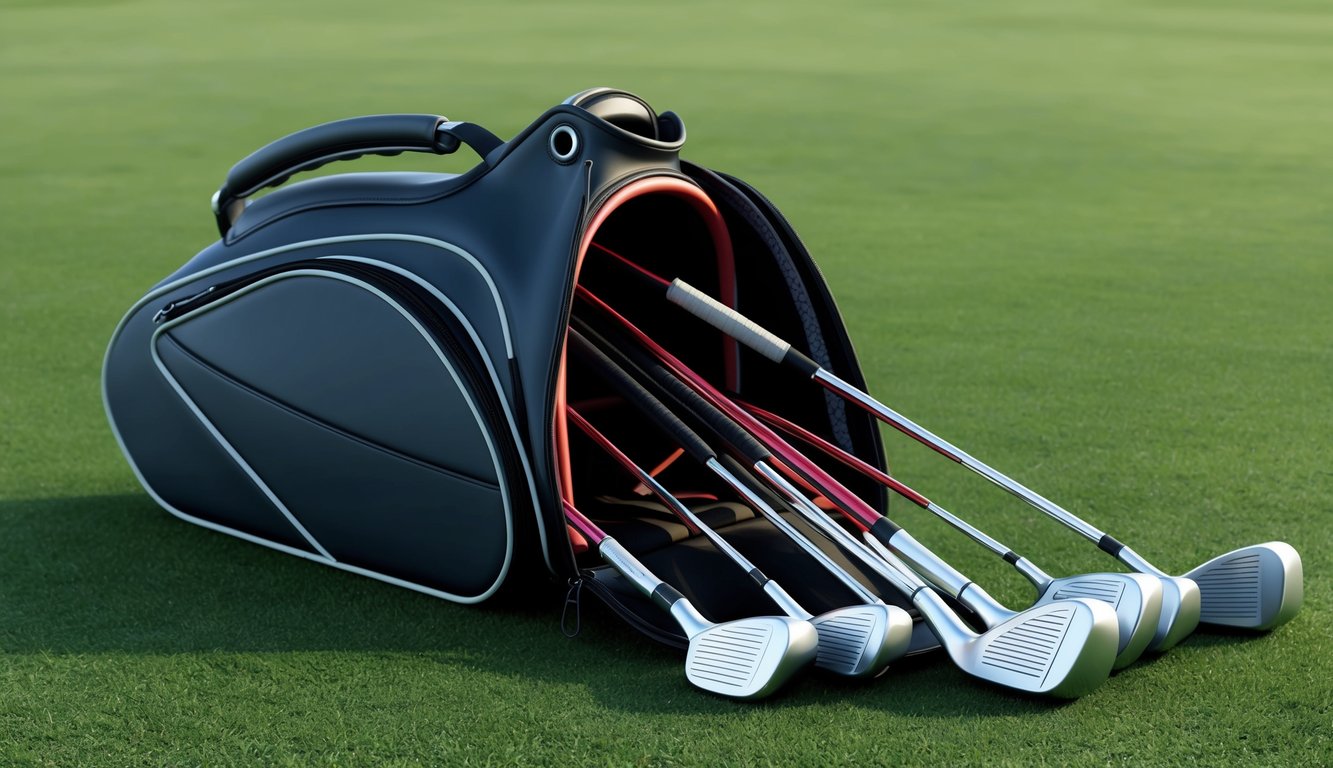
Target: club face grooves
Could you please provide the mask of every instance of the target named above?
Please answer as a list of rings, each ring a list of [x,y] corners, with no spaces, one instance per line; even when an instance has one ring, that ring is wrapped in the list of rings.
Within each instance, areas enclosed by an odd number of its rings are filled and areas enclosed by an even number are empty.
[[[982,664],[1033,678],[1038,681],[1044,680],[1049,670],[1051,662],[1063,639],[1068,617],[1058,612],[1052,612],[1044,616],[1034,618],[1006,630],[999,636],[992,639],[983,649],[981,655]]]
[[[1110,606],[1116,613],[1119,631],[1119,646],[1114,668],[1121,669],[1136,661],[1148,647],[1154,636],[1160,623],[1162,608],[1162,586],[1157,578],[1141,574],[1099,573],[1057,579],[1048,587],[1039,602],[1067,600],[1077,598],[1100,601]]]
[[[817,649],[817,634],[810,622],[774,617],[738,620],[710,627],[691,639],[686,661],[686,676],[691,683],[704,690],[731,698],[746,699],[760,698],[773,692],[794,673],[814,659]]]
[[[1114,610],[1106,604],[1078,598],[1044,604],[1028,610],[971,641],[968,648],[951,650],[960,667],[976,677],[1017,690],[1072,699],[1089,692],[1106,679],[1112,668],[1119,636]]]
[[[872,676],[881,672],[889,662],[905,653],[910,642],[911,620],[905,614],[882,605],[866,605],[836,609],[811,620],[819,635],[819,648],[815,663],[818,667],[837,674],[852,676]]]
[[[1270,629],[1287,621],[1299,611],[1303,597],[1303,568],[1299,555],[1294,548],[1282,542],[1269,542],[1244,548],[1216,557],[1191,571],[1185,576],[1198,585],[1200,600],[1200,621],[1212,624],[1259,630]]]

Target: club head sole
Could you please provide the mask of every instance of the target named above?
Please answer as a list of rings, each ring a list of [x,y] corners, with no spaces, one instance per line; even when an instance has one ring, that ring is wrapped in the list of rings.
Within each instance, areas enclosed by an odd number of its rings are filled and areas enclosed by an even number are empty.
[[[813,618],[811,622],[817,630],[819,647],[815,662],[815,666],[837,674],[857,677],[878,675],[892,661],[902,656],[911,644],[912,620],[906,612],[896,606],[880,605],[862,605],[837,609]]]
[[[809,621],[780,617],[759,617],[733,621],[711,626],[691,638],[686,661],[686,677],[694,685],[709,692],[736,699],[758,699],[773,693],[794,674],[814,660],[818,650],[818,633]]]
[[[1200,622],[1257,630],[1267,630],[1289,621],[1300,609],[1303,599],[1303,566],[1298,552],[1285,542],[1269,542],[1236,550],[1212,559],[1184,575],[1197,584],[1201,595]]]
[[[950,650],[955,662],[966,672],[984,680],[1020,691],[1062,698],[1075,698],[1093,690],[1109,677],[1117,653],[1119,630],[1115,611],[1104,602],[1076,598],[1038,605],[999,625],[967,644],[967,649]]]
[[[1142,574],[1112,573],[1096,573],[1057,579],[1046,589],[1038,603],[1079,598],[1104,602],[1116,612],[1119,638],[1117,655],[1112,668],[1119,670],[1135,662],[1148,647],[1158,628],[1162,611],[1163,591],[1160,580],[1155,577]]]

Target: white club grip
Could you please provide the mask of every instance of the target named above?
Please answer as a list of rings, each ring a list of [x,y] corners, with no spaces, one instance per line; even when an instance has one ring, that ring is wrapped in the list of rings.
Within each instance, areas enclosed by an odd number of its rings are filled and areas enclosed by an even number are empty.
[[[733,338],[776,363],[781,363],[791,345],[756,324],[736,311],[722,304],[706,294],[676,278],[666,291],[668,300],[715,327],[723,333]]]

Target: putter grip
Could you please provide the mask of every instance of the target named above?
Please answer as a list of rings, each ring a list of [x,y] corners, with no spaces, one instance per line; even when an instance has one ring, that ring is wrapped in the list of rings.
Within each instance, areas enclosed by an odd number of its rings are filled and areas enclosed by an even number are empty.
[[[667,299],[692,314],[774,362],[781,363],[792,346],[744,316],[677,278],[667,289]]]
[[[636,405],[664,431],[671,435],[695,460],[703,463],[716,456],[701,438],[672,413],[663,404],[604,353],[576,331],[571,329],[569,333],[570,346],[574,353],[586,362],[623,397]]]

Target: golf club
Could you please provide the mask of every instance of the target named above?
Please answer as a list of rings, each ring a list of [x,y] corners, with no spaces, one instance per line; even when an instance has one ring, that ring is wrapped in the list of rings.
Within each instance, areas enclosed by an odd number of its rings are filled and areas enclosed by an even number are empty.
[[[1216,557],[1179,577],[1171,576],[1122,543],[1044,497],[962,451],[829,372],[789,344],[737,312],[682,281],[667,281],[606,248],[598,247],[628,271],[663,289],[667,299],[767,358],[791,368],[872,413],[876,417],[955,462],[962,464],[1093,542],[1133,570],[1158,577],[1163,582],[1163,607],[1161,622],[1149,648],[1162,651],[1173,646],[1190,633],[1199,621],[1265,631],[1288,621],[1299,611],[1303,596],[1303,571],[1299,554],[1288,544],[1276,541],[1245,547]]]
[[[1109,675],[1116,655],[1118,632],[1115,612],[1105,603],[1074,599],[1031,608],[978,636],[917,575],[897,570],[901,563],[891,553],[884,558],[877,557],[816,509],[812,516],[808,508],[797,507],[797,511],[902,591],[923,614],[955,663],[969,674],[1019,690],[1068,697],[1079,696],[1095,687]],[[735,424],[703,417],[705,422],[736,450],[739,446],[748,459],[768,452]],[[713,457],[708,466],[760,509],[768,506]],[[754,469],[772,481],[776,473],[763,460],[752,462]],[[935,557],[921,547],[913,554],[927,559]],[[976,586],[962,579],[962,589]]]
[[[789,616],[810,621],[819,632],[819,650],[815,662],[817,667],[845,676],[876,676],[893,660],[903,655],[911,642],[912,618],[902,609],[880,603],[843,607],[815,616],[803,607],[775,581],[769,578],[677,498],[671,494],[651,475],[635,463],[571,406],[566,411],[571,421],[639,481],[645,485],[675,514],[701,532],[714,546],[748,574],[765,593]]]
[[[563,511],[569,523],[596,547],[601,558],[659,606],[671,614],[688,638],[686,677],[692,684],[706,691],[737,699],[758,699],[771,694],[796,672],[816,657],[818,636],[810,622],[784,617],[754,617],[717,624],[708,621],[678,591],[655,576],[628,551],[566,501]]]
[[[1116,609],[1120,630],[1120,645],[1115,667],[1119,670],[1136,660],[1147,647],[1155,632],[1160,618],[1162,590],[1158,579],[1144,574],[1100,573],[1054,578],[1026,558],[894,478],[810,431],[782,417],[747,403],[737,401],[739,405],[764,422],[818,449],[823,453],[898,493],[911,502],[931,512],[1010,564],[1034,585],[1038,593],[1038,602],[1079,597],[1101,600]],[[993,620],[984,618],[989,606],[982,603],[976,605],[968,604],[989,626]]]

